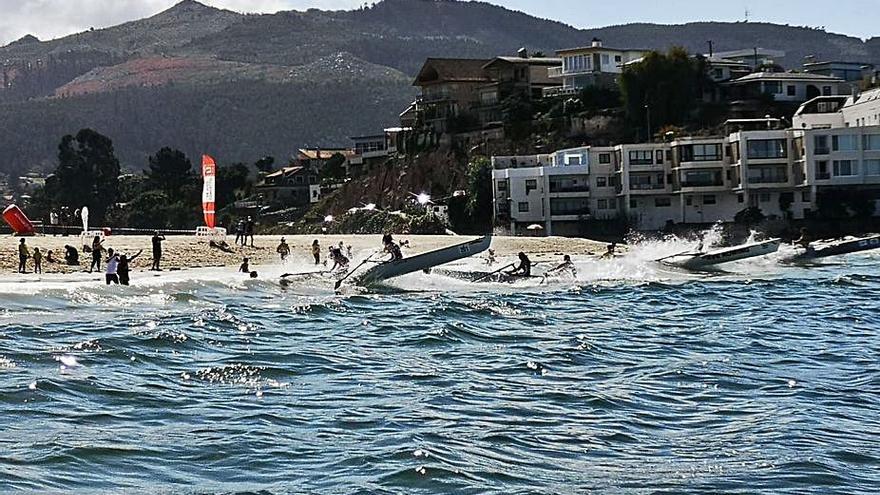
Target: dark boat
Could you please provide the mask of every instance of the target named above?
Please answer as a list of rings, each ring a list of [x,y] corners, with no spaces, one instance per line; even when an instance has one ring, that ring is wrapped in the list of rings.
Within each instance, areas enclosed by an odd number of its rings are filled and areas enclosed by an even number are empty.
[[[869,237],[835,242],[824,246],[808,250],[796,256],[790,260],[795,262],[812,260],[834,256],[843,255],[880,248],[880,235],[877,235]]]

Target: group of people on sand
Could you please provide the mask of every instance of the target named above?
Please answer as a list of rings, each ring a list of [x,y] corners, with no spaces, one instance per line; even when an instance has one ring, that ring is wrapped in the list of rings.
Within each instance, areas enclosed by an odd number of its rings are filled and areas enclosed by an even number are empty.
[[[236,224],[235,229],[236,234],[235,243],[237,245],[246,246],[249,237],[250,241],[250,246],[254,248],[254,236],[256,225],[256,223],[250,215],[245,218],[240,218]]]
[[[104,265],[105,283],[108,285],[113,284],[130,285],[131,263],[143,253],[142,249],[132,256],[117,252],[112,248],[104,248],[104,240],[101,236],[95,235],[90,244],[83,246],[83,251],[91,254],[91,260],[87,272],[102,271],[102,261]],[[46,251],[45,259],[39,247],[34,247],[32,253],[25,238],[21,238],[18,248],[19,260],[18,273],[27,273],[27,260],[33,259],[34,274],[41,274],[43,262],[50,263],[61,263],[62,261],[56,259],[53,250]],[[159,271],[162,257],[162,242],[167,239],[157,230],[151,239],[153,260],[151,270]],[[63,263],[68,266],[80,266],[79,251],[76,247],[69,245],[64,245],[64,256]]]

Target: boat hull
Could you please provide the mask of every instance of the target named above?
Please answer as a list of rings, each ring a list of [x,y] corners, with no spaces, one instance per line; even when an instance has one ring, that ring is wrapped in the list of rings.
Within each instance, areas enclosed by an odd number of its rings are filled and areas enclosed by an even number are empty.
[[[880,248],[880,235],[875,236],[839,242],[803,253],[795,257],[793,261],[808,261],[833,256],[848,254]]]
[[[374,285],[383,281],[424,270],[479,254],[487,250],[491,244],[492,236],[485,236],[478,239],[414,256],[400,260],[381,263],[375,266],[356,279],[356,283],[361,286],[367,286]]]
[[[774,253],[779,250],[780,242],[779,238],[765,241],[711,251],[703,254],[694,256],[684,261],[669,263],[688,269],[701,269],[715,266],[720,264],[762,256]]]

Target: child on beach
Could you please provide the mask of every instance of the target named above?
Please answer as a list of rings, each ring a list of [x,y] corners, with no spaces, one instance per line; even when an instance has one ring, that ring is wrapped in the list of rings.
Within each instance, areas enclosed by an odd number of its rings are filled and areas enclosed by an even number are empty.
[[[34,273],[42,273],[41,262],[42,264],[42,254],[39,247],[35,247],[33,252],[34,268]]]
[[[280,255],[281,261],[284,261],[290,253],[291,251],[289,246],[286,242],[285,238],[281,238],[280,243],[275,251]]]
[[[249,264],[249,258],[246,257],[242,259],[244,260],[240,266],[239,272],[244,273],[250,273]]]
[[[319,265],[320,263],[320,258],[321,250],[319,242],[316,238],[312,244],[311,251],[315,261],[315,265]]]

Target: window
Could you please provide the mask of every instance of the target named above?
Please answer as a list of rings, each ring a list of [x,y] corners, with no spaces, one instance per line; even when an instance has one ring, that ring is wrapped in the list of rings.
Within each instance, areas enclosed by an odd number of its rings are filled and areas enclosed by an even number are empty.
[[[828,139],[828,135],[818,135],[814,137],[814,148],[815,154],[829,154]]]
[[[587,182],[586,176],[563,176],[551,176],[549,180],[550,193],[584,192],[589,192],[589,186]]]
[[[822,89],[823,95],[824,96],[832,96],[832,87],[830,86],[823,86],[823,91]]]
[[[572,154],[568,155],[565,155],[565,164],[566,166],[570,166],[575,165],[573,166],[581,165],[581,156],[576,154]]]
[[[609,183],[608,181],[609,187],[617,187],[618,185],[618,179],[616,176],[613,176],[609,177]]]
[[[666,153],[666,161],[672,161],[672,150],[666,150],[665,155]]]
[[[796,96],[796,86],[792,85],[788,85],[786,89],[787,89],[787,96]]]
[[[781,82],[777,81],[764,81],[764,93],[769,94],[782,94],[782,86]]]
[[[618,55],[615,55],[614,60],[618,63],[622,62],[622,56]]]
[[[609,153],[600,153],[598,159],[599,157],[599,163],[602,164],[607,164],[611,163],[611,154]]]
[[[744,196],[742,193],[738,193],[740,194],[737,194],[737,202],[740,203],[744,203]]]
[[[530,191],[538,189],[537,188],[537,180],[535,179],[527,179],[525,182],[525,190],[528,195]]]
[[[826,180],[830,178],[828,167],[828,161],[816,161],[816,180]]]
[[[607,204],[607,200],[605,199],[601,199],[597,200],[597,208],[603,210],[608,209]]]
[[[692,206],[693,204],[693,199],[691,196],[687,196],[689,197],[686,197],[686,205],[688,206]]]
[[[586,215],[590,213],[589,208],[589,199],[585,198],[550,198],[550,209],[551,215]]]
[[[671,207],[672,203],[671,198],[667,197],[656,197],[654,203],[655,201],[655,207]]]
[[[832,151],[856,151],[858,148],[857,141],[858,136],[852,135],[836,135],[832,137]]]
[[[714,74],[714,78],[719,80],[724,78],[724,74],[723,69],[719,68],[715,68],[713,72]]]
[[[717,201],[716,200],[716,196],[712,195],[704,195],[703,198],[703,204],[706,205],[715,205]]]
[[[876,151],[880,150],[880,134],[870,134],[864,136],[863,149],[867,151]]]
[[[880,176],[880,159],[869,159],[864,161],[865,170],[865,174],[869,176]]]
[[[719,186],[723,185],[721,170],[688,170],[683,173],[682,187],[696,187]]]
[[[781,192],[779,196],[779,200],[780,204],[786,204],[790,205],[795,202],[794,201],[794,193],[792,192]]]
[[[656,156],[656,163],[659,164],[663,164],[664,160],[664,151],[662,150],[657,150],[655,154]]]
[[[298,184],[302,184],[304,181],[304,177],[300,175],[299,175],[295,177],[295,183]]]
[[[834,160],[833,163],[833,175],[836,177],[842,177],[853,176],[857,175],[857,168],[852,160]]]
[[[697,144],[691,145],[682,146],[681,150],[683,162],[702,161],[720,161],[722,158],[722,148],[721,144]]]
[[[630,175],[630,190],[647,190],[653,188],[652,183],[652,175]]]
[[[602,65],[609,65],[610,63],[610,56],[607,54],[602,54],[601,57],[601,61]]]
[[[787,167],[786,165],[776,165],[773,166],[749,167],[748,174],[748,184],[784,183],[788,182]]]
[[[497,181],[497,191],[500,192],[506,192],[507,190],[507,181],[505,180],[501,180]]]
[[[768,140],[748,140],[747,145],[747,155],[749,159],[774,159],[787,157],[787,149],[785,139],[770,139]]]
[[[518,205],[518,210],[520,213],[524,213],[529,212],[529,203],[527,202],[519,202]]]
[[[597,187],[607,187],[607,178],[601,176],[596,178],[596,181]]]
[[[629,160],[631,165],[649,165],[653,164],[653,154],[651,150],[634,150],[629,152]]]

